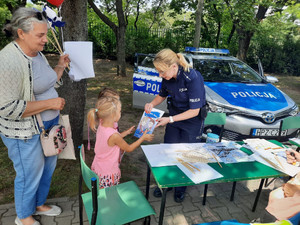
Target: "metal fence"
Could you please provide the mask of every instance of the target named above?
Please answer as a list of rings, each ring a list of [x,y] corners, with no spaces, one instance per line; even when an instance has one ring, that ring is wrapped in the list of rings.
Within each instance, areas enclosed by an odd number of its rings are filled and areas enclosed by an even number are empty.
[[[140,27],[136,28],[132,26],[128,26],[126,29],[126,57],[128,58],[133,57],[135,52],[150,53],[154,53],[158,51],[163,48],[170,48],[175,51],[179,51],[183,50],[185,46],[192,44],[193,34],[184,30],[180,29],[172,29],[168,28],[160,29],[154,28],[150,29],[145,27]],[[116,37],[112,29],[105,24],[92,22],[89,21],[88,28],[88,40],[93,42],[93,47],[95,57],[116,57]],[[45,48],[45,51],[50,52],[56,52],[55,47],[50,43],[48,43]]]

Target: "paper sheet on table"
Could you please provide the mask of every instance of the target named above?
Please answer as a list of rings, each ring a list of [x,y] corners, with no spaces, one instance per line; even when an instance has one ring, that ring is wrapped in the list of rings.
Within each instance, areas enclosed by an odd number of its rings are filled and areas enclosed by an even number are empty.
[[[250,156],[241,150],[240,151],[241,146],[232,141],[221,141],[223,142],[213,143],[207,143],[204,145],[204,149],[205,148],[212,152],[217,158],[219,162],[230,163],[234,163],[245,162],[254,161],[254,159]]]
[[[177,162],[176,157],[177,155],[175,150],[179,148],[183,148],[185,144],[156,144],[152,145],[141,145],[141,147],[145,154],[149,162],[152,167],[160,167],[165,166],[176,165]]]
[[[261,152],[256,152],[252,155],[256,161],[257,161],[266,165],[282,172],[288,175],[293,177],[294,176],[298,173],[300,172],[300,167],[294,166],[288,163],[287,162],[285,158],[278,156],[277,155],[277,159],[281,162],[280,163],[276,160],[274,154],[265,151],[263,154],[263,158]],[[271,163],[267,161],[271,161],[273,163]]]
[[[90,78],[95,77],[93,65],[93,57],[92,52],[93,44],[92,42],[68,41],[69,42],[64,42],[64,45],[65,53],[68,54],[71,61],[70,64],[70,69],[69,73],[70,79],[74,80],[75,81],[79,81],[82,79]]]
[[[193,163],[192,165],[198,168],[201,171],[194,170],[196,171],[192,172],[183,165],[179,163],[179,164],[176,165],[196,184],[199,183],[204,182],[209,180],[213,180],[218,178],[223,177],[223,176],[207,164],[205,163]]]
[[[149,162],[152,167],[156,167],[174,165],[177,163],[177,157],[187,162],[192,163],[215,163],[216,161],[212,154],[211,150],[212,144],[210,147],[205,143],[178,143],[176,144],[165,144],[149,145],[145,145],[141,146]],[[239,152],[239,156],[231,157],[235,159],[235,162],[248,161],[255,161],[243,152]],[[216,154],[214,154],[218,161],[222,162],[221,158]],[[232,163],[233,160],[229,161]]]
[[[273,143],[269,141],[264,139],[254,138],[252,139],[247,139],[243,140],[246,144],[246,146],[244,147],[249,148],[250,146],[250,149],[255,150],[266,150],[274,152],[283,151],[285,151],[284,147],[282,147]]]
[[[165,157],[162,151],[159,151],[159,148],[161,148],[161,145],[159,144],[154,144],[152,145],[141,145],[141,147],[148,161],[151,166],[152,167],[156,167],[163,166],[165,165],[161,164],[160,159],[163,157]]]

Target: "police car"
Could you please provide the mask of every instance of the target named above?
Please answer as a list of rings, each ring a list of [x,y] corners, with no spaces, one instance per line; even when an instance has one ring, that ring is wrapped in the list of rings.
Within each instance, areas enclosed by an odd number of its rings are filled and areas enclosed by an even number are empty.
[[[277,80],[273,77],[264,77],[261,65],[259,64],[259,73],[243,62],[234,57],[229,56],[229,50],[225,49],[201,48],[197,48],[187,47],[183,54],[192,67],[201,73],[205,82],[206,98],[210,112],[223,112],[227,114],[225,129],[222,137],[231,140],[241,140],[247,138],[260,138],[273,139],[278,136],[280,121],[284,118],[291,116],[300,116],[298,106],[291,98],[270,83]],[[162,79],[154,68],[153,63],[154,54],[141,54],[137,53],[135,56],[135,70],[133,76],[133,107],[140,108],[144,108],[144,105],[152,100],[159,92]],[[281,135],[289,138],[299,135],[297,130],[283,131]],[[156,107],[167,112],[167,107],[165,102]],[[218,127],[213,127],[213,132],[217,132]]]

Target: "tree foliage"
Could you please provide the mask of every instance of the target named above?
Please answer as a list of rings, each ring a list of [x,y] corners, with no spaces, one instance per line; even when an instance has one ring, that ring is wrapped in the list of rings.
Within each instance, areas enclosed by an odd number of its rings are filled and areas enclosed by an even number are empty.
[[[252,65],[256,64],[258,56],[263,63],[266,72],[274,72],[298,74],[299,36],[300,4],[292,0],[254,0],[250,1],[238,0],[204,0],[203,14],[201,24],[200,46],[214,48],[228,48],[233,55],[237,55]],[[195,14],[198,0],[122,0],[123,15],[126,27],[124,38],[126,59],[132,59],[135,52],[150,53],[155,53],[164,48],[170,48],[177,52],[183,50],[185,46],[192,46],[195,32]],[[114,31],[89,8],[88,10],[89,38],[94,44],[95,55],[103,57],[115,58],[119,55],[117,49],[117,39]],[[119,19],[116,12],[116,0],[95,0],[102,13],[118,28]],[[2,0],[0,6],[1,13],[0,18],[0,23],[4,23],[6,18],[10,18],[10,12]],[[19,2],[16,0],[5,0],[5,2]],[[0,43],[3,47],[3,38]]]

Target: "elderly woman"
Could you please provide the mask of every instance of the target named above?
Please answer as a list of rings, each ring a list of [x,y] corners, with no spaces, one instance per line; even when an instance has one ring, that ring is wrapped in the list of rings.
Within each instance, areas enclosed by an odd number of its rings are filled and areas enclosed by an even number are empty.
[[[68,55],[61,56],[54,70],[50,67],[45,57],[41,52],[47,42],[47,36],[48,24],[44,14],[28,8],[20,8],[14,12],[10,22],[4,26],[4,30],[7,36],[12,36],[14,40],[6,46],[0,52],[0,134],[3,142],[8,149],[8,156],[12,160],[16,174],[14,185],[15,201],[15,205],[17,216],[14,222],[18,225],[36,225],[41,224],[33,218],[32,215],[39,215],[56,216],[61,213],[61,209],[57,206],[45,205],[50,186],[52,175],[56,166],[57,156],[47,157],[44,156],[39,137],[40,130],[36,118],[36,114],[40,113],[46,129],[54,125],[58,124],[59,116],[59,110],[62,110],[65,104],[65,100],[59,97],[54,87],[56,83],[61,77],[65,67],[69,61]]]

